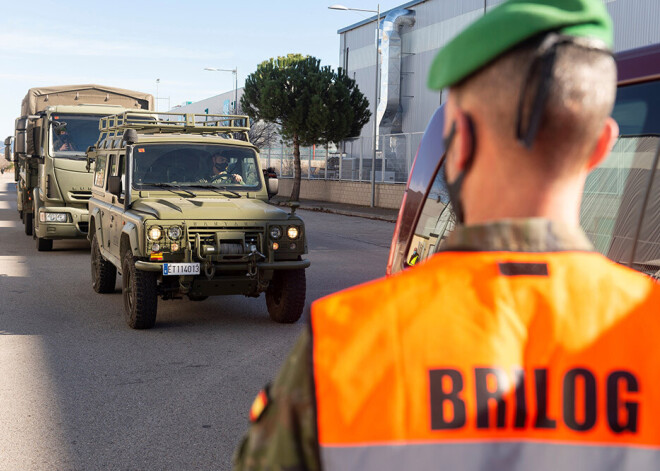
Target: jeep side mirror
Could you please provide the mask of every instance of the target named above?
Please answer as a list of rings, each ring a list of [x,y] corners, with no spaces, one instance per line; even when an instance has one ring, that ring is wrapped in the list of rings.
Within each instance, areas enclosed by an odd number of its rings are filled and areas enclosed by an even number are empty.
[[[122,192],[122,180],[121,176],[108,176],[108,189],[110,193],[114,195],[119,197]]]
[[[278,194],[279,187],[279,183],[274,169],[271,166],[270,168],[263,170],[268,196],[269,199]]]

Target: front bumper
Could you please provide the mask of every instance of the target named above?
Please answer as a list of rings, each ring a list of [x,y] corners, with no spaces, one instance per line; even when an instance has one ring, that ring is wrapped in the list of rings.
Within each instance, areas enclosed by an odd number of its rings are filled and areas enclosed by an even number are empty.
[[[70,207],[41,207],[35,215],[35,235],[40,238],[49,239],[72,239],[87,238],[89,223],[89,213],[87,209],[74,208]],[[39,214],[42,213],[67,213],[68,222],[41,222]]]
[[[256,266],[258,270],[281,270],[304,269],[309,267],[311,263],[309,260],[295,260],[291,261],[263,262],[257,262]],[[136,269],[144,271],[158,272],[162,273],[163,262],[158,262],[136,261],[135,266]],[[214,265],[216,271],[236,271],[243,270],[247,271],[249,264],[233,264],[220,264]]]

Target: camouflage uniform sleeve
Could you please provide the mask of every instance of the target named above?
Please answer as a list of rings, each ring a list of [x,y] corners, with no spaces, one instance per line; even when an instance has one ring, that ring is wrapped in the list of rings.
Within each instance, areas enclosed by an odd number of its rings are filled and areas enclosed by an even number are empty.
[[[252,423],[247,433],[235,454],[233,464],[234,471],[249,470],[285,470],[289,471],[306,470],[315,471],[320,470],[320,463],[317,438],[316,418],[311,359],[312,353],[311,333],[306,329],[297,342],[268,392],[268,404],[256,421]]]

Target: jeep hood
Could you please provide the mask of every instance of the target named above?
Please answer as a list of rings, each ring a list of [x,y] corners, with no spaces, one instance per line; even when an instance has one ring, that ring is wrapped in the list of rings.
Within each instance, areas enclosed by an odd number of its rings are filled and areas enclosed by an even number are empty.
[[[152,215],[158,219],[165,220],[172,219],[179,220],[183,219],[240,220],[286,220],[289,213],[265,202],[257,199],[240,198],[204,197],[199,197],[192,198],[165,198],[143,199],[135,202],[132,206],[132,210],[139,211]]]

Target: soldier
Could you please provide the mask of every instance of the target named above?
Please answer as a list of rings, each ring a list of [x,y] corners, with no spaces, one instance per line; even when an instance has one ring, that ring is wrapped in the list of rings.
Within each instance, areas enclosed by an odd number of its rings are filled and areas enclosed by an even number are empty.
[[[54,143],[54,147],[56,151],[73,151],[77,150],[73,144],[67,131],[66,127],[62,127],[55,133],[56,142]]]
[[[611,54],[612,24],[602,0],[509,0],[474,22],[440,51],[430,69],[429,86],[434,89],[450,88],[445,113],[446,177],[458,223],[442,251],[416,268],[321,299],[312,305],[310,327],[301,337],[272,385],[259,394],[249,414],[252,424],[235,457],[234,469],[379,470],[383,469],[538,470],[656,470],[660,459],[660,381],[656,378],[660,362],[660,286],[640,274],[616,264],[595,252],[579,226],[580,197],[587,174],[607,156],[619,129],[610,115],[616,90],[616,68]]]
[[[209,180],[214,183],[225,183],[223,184],[231,183],[242,184],[243,180],[242,176],[236,173],[228,173],[229,158],[219,153],[212,156],[212,175]]]

